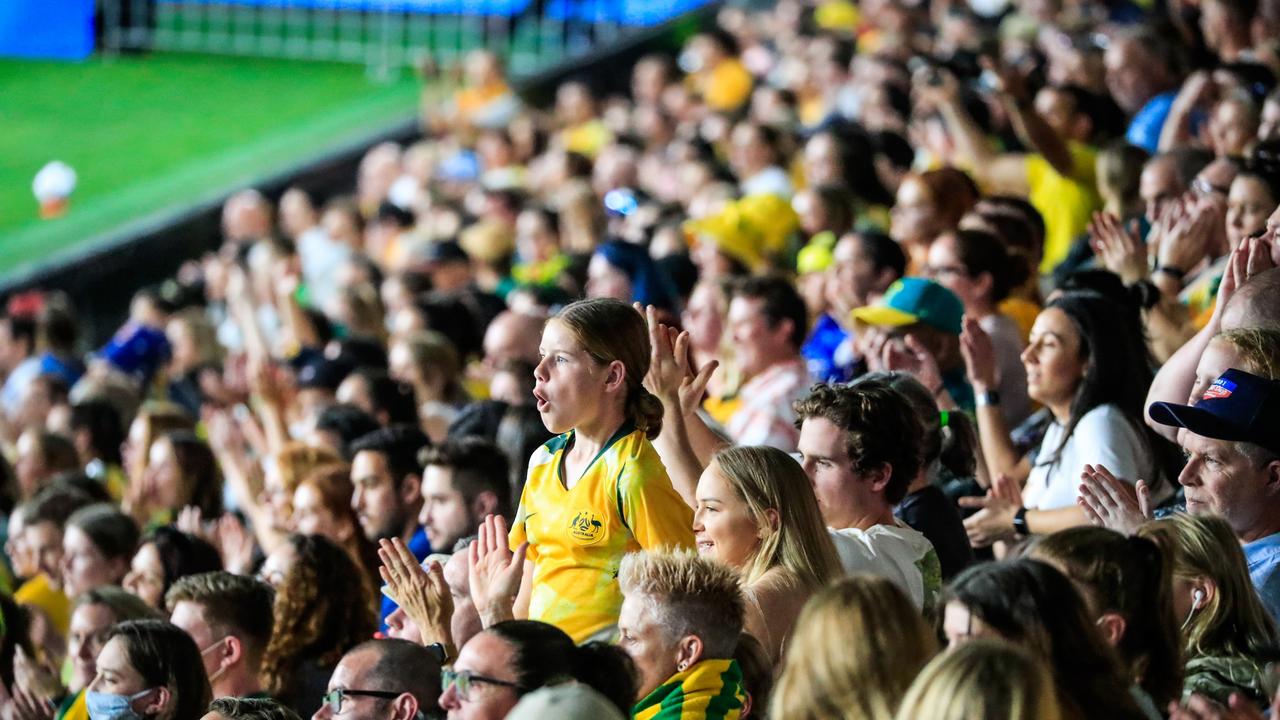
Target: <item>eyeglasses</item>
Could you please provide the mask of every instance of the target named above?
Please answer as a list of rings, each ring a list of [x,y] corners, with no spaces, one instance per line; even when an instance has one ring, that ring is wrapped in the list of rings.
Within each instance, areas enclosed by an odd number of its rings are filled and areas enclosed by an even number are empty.
[[[519,690],[521,686],[517,683],[497,679],[475,674],[469,671],[456,671],[445,669],[441,671],[442,692],[447,691],[451,686],[455,686],[458,698],[465,701],[470,700],[469,694],[474,684],[485,684],[510,688]]]
[[[322,704],[327,705],[334,714],[340,713],[344,698],[348,696],[363,697],[373,697],[385,699],[394,699],[400,696],[401,692],[366,690],[358,690],[338,688],[331,691],[322,697]]]
[[[924,274],[926,277],[933,278],[944,276],[968,276],[969,274],[967,267],[956,265],[929,265],[924,268]]]
[[[1226,196],[1229,192],[1229,187],[1224,187],[1216,186],[1210,183],[1207,179],[1201,177],[1197,177],[1193,179],[1191,186],[1194,191],[1202,196],[1207,196],[1216,194]]]

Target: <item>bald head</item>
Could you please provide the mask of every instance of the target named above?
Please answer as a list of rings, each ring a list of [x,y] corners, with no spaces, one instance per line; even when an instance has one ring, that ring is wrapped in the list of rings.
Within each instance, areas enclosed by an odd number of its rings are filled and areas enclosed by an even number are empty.
[[[233,194],[224,204],[222,218],[224,236],[226,240],[238,243],[265,238],[271,236],[272,222],[272,206],[258,190],[248,189]]]
[[[486,363],[494,367],[510,360],[519,360],[536,365],[539,359],[538,354],[544,320],[533,316],[508,310],[498,315],[491,323],[486,331],[483,342]]]
[[[1168,154],[1159,154],[1148,160],[1144,166],[1139,179],[1139,193],[1144,205],[1147,219],[1154,222],[1167,203],[1181,195],[1188,187],[1181,175],[1180,170],[1174,158]]]

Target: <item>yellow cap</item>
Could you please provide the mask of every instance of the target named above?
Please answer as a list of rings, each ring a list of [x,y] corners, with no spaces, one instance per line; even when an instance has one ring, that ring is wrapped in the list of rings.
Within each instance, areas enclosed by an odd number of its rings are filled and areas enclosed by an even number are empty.
[[[698,241],[710,240],[723,252],[754,271],[764,266],[767,257],[783,250],[790,235],[798,226],[798,217],[786,199],[770,194],[752,195],[729,203],[717,214],[686,222],[684,226],[686,231],[697,236]]]
[[[832,250],[836,239],[834,233],[826,230],[815,235],[805,247],[800,250],[797,256],[797,271],[801,274],[806,274],[825,271],[833,264],[833,254]]]
[[[842,30],[853,32],[857,29],[860,19],[860,13],[856,5],[846,0],[830,0],[819,5],[816,9],[814,15],[814,20],[819,27],[828,30]]]

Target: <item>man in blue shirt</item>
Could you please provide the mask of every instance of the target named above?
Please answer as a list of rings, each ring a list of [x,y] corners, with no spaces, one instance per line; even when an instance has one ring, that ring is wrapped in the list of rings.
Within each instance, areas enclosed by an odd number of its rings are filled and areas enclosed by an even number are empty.
[[[1202,398],[1192,406],[1157,401],[1148,410],[1153,421],[1178,428],[1178,441],[1189,459],[1177,481],[1184,486],[1188,512],[1220,515],[1226,519],[1241,542],[1252,582],[1273,619],[1280,619],[1280,383],[1236,369],[1229,369],[1206,389]]]
[[[417,519],[423,503],[422,490],[422,472],[418,462],[419,451],[430,445],[429,439],[418,428],[408,425],[394,425],[370,433],[354,441],[351,446],[353,456],[351,474],[353,488],[352,505],[365,536],[372,542],[399,537],[420,562],[431,553],[430,541]],[[381,630],[386,631],[386,617],[397,609],[396,603],[384,595],[381,600]]]
[[[1160,135],[1180,83],[1177,58],[1173,46],[1147,28],[1123,32],[1110,42],[1104,56],[1107,87],[1112,97],[1130,119],[1126,134],[1127,141],[1144,149],[1153,154],[1157,152]]]

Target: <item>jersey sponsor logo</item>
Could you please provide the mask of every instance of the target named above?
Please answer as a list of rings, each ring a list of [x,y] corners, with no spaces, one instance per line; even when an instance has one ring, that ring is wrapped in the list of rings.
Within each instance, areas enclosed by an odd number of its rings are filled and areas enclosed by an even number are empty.
[[[574,514],[569,527],[569,534],[577,542],[582,545],[591,545],[600,541],[604,535],[604,526],[598,514],[590,510],[583,510]]]

